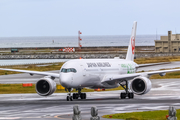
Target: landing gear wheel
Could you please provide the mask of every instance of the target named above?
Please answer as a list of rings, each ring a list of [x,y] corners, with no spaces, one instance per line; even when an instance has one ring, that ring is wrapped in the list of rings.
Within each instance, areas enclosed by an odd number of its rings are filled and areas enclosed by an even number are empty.
[[[131,92],[128,93],[128,98],[131,99],[135,98],[134,97],[134,94]]]
[[[71,95],[69,98],[70,101],[73,101],[73,99]]]
[[[81,93],[80,95],[81,99],[86,99],[86,93]]]
[[[67,96],[66,100],[69,101],[69,96]]]
[[[78,99],[79,98],[79,94],[77,93],[73,93],[73,99]]]
[[[86,99],[86,93],[84,93],[84,99]]]
[[[73,101],[73,97],[71,96],[67,96],[66,100],[67,98],[67,101]]]
[[[84,98],[84,94],[82,92],[80,95],[81,100],[82,99]]]
[[[126,97],[126,93],[121,93],[121,97],[120,95],[121,99],[125,99]]]
[[[77,99],[76,94],[77,93],[73,93],[73,99]]]
[[[77,99],[79,98],[79,94],[77,92],[75,95],[76,100]]]

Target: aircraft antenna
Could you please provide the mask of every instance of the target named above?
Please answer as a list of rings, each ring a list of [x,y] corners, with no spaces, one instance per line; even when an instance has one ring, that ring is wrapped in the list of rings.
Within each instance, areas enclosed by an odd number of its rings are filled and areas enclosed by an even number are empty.
[[[157,39],[157,27],[156,29],[156,41]]]

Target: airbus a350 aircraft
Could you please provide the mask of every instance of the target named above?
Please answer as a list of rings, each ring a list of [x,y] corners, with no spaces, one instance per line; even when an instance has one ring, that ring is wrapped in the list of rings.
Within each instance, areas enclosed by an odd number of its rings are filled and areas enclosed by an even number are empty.
[[[151,89],[151,82],[149,79],[150,76],[154,74],[158,74],[162,76],[163,76],[168,72],[180,71],[180,69],[165,70],[159,71],[146,72],[140,73],[136,73],[136,70],[140,67],[144,67],[143,65],[139,65],[134,62],[135,46],[135,42],[137,22],[134,22],[131,35],[127,53],[126,58],[127,59],[121,59],[117,58],[111,59],[82,59],[70,60],[65,63],[64,63],[59,72],[59,74],[43,72],[22,70],[0,68],[0,70],[4,70],[21,72],[28,73],[31,75],[36,74],[42,75],[46,76],[42,78],[36,83],[36,90],[39,95],[43,96],[47,96],[53,94],[56,89],[56,84],[54,81],[55,78],[58,78],[61,85],[66,88],[69,92],[67,96],[67,101],[71,101],[74,99],[82,98],[80,99],[86,99],[86,93],[81,93],[81,89],[85,88],[86,87],[92,89],[106,89],[115,88],[121,85],[125,90],[125,91],[120,94],[121,99],[123,99],[127,97],[130,98],[134,98],[134,94],[141,95],[148,93]],[[73,93],[72,97],[71,95],[71,91],[73,88],[78,90],[78,93]]]

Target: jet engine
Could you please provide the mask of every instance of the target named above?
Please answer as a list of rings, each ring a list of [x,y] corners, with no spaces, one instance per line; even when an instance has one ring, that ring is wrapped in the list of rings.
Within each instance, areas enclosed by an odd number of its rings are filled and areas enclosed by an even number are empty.
[[[144,77],[137,77],[133,79],[130,85],[130,87],[131,91],[135,94],[140,95],[148,93],[151,89],[152,84],[151,83],[151,82],[148,78]]]
[[[55,82],[49,77],[43,77],[45,78],[41,78],[36,84],[36,91],[39,95],[44,96],[48,96],[52,94],[53,94],[56,89],[56,82]]]

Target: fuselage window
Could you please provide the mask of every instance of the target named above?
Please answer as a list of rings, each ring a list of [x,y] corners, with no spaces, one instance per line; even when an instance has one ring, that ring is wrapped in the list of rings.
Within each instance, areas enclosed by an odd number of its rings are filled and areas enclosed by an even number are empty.
[[[62,68],[61,72],[66,73],[72,72],[76,73],[77,72],[76,69],[72,68],[67,68],[69,69]]]

